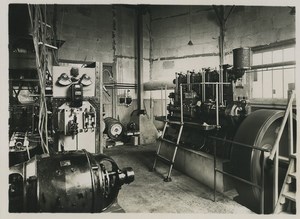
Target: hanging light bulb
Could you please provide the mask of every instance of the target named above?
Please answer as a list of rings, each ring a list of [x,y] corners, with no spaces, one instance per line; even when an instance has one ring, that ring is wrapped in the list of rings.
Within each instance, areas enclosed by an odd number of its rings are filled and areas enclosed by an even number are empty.
[[[193,44],[192,40],[191,39],[191,17],[190,6],[189,9],[189,35],[190,39],[188,43],[189,46],[192,46]]]

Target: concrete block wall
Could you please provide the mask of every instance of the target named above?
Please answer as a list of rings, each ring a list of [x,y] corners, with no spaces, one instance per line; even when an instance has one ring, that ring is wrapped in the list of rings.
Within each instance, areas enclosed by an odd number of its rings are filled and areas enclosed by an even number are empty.
[[[112,38],[112,17],[111,6],[107,5],[57,5],[57,38],[65,41],[64,45],[58,50],[58,58],[61,59],[84,61],[98,61],[111,63],[113,61]]]
[[[176,71],[198,70],[204,67],[211,67],[213,68],[218,66],[218,42],[219,28],[214,17],[214,10],[209,10],[208,6],[203,7],[197,6],[187,7],[189,6],[153,6],[151,11],[152,15],[151,25],[153,38],[153,55],[152,78],[155,79],[159,78],[161,80],[173,80]],[[194,44],[192,46],[188,45],[190,38]]]
[[[218,38],[220,34],[216,15],[211,6],[154,6],[150,9],[152,18],[151,23],[153,38],[152,64],[150,73],[152,80],[174,80],[175,72],[191,70],[197,70],[207,67],[218,68],[219,64],[219,51]],[[251,6],[237,6],[228,19],[226,24],[225,43],[225,58],[224,63],[233,64],[232,49],[240,47],[250,47],[268,44],[289,39],[295,38],[295,16],[289,14],[291,9],[287,7]],[[240,89],[236,90],[236,96],[249,96],[250,88],[245,84],[244,89]],[[152,91],[152,98],[156,99],[160,99],[160,91]],[[154,106],[154,116],[162,114]],[[190,46],[187,44],[190,38],[194,45]],[[244,78],[244,84],[249,82],[250,78]],[[226,15],[230,9],[227,7]]]
[[[295,38],[295,16],[290,14],[291,8],[287,7],[278,7],[256,6],[249,6],[247,7],[241,6],[236,8],[228,19],[226,27],[224,51],[228,55],[225,55],[225,63],[232,64],[233,62],[232,53],[232,49],[242,47],[252,47],[262,45],[269,45],[267,44],[278,42]],[[236,98],[239,96],[250,96],[251,88],[250,84],[251,76],[249,74],[244,76],[243,81],[244,85],[244,89],[235,89],[234,94]]]
[[[58,59],[77,61],[98,61],[106,63],[112,63],[115,67],[116,71],[114,76],[114,80],[119,83],[137,83],[136,60],[136,31],[135,8],[119,5],[57,5],[57,16],[56,20],[57,30],[57,38],[65,41],[64,45],[58,50]],[[118,104],[116,106],[116,117],[126,124],[129,120],[129,116],[133,110],[137,109],[137,97],[136,90],[131,89],[131,95],[133,98],[132,106],[128,107]],[[149,68],[150,47],[149,32],[146,26],[150,27],[150,22],[149,17],[146,13],[144,24],[144,70],[146,77],[149,77]],[[117,90],[117,97],[124,95],[124,90]],[[54,7],[49,5],[49,11],[53,13]]]

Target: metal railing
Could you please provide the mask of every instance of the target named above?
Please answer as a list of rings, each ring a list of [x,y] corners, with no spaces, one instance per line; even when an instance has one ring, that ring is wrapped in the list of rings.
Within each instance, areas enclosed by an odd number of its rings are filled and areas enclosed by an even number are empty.
[[[216,150],[217,144],[214,144],[214,203],[216,200],[216,176],[217,172],[218,172],[232,178],[245,183],[249,185],[253,186],[257,188],[261,191],[260,198],[260,213],[264,215],[264,207],[265,181],[265,173],[264,168],[261,168],[261,182],[259,185],[257,182],[257,184],[247,180],[234,175],[231,173],[229,173],[217,168],[216,163]],[[236,142],[229,140],[227,140],[213,136],[208,137],[216,141],[221,141],[237,145],[241,147],[249,148],[250,149],[261,151],[262,155],[261,154],[262,159],[261,163],[262,167],[264,167],[267,159],[267,157],[265,157],[265,153],[270,153],[271,149],[262,148],[252,145]]]
[[[273,197],[273,210],[278,202],[278,180],[279,164],[279,160],[287,161],[289,160],[284,157],[279,156],[279,143],[281,139],[284,129],[289,117],[288,125],[289,129],[288,137],[289,141],[289,155],[294,154],[293,124],[293,111],[292,104],[295,97],[295,92],[296,91],[292,90],[290,96],[285,113],[274,144],[272,149],[268,149],[260,148],[256,146],[240,143],[211,136],[209,137],[212,139],[229,143],[252,149],[253,150],[258,150],[262,152],[262,161],[261,165],[264,167],[267,159],[268,160],[274,161],[274,173],[273,178],[274,176]],[[265,177],[264,168],[261,168],[261,181],[260,185],[246,180],[236,176],[232,174],[219,169],[216,166],[216,144],[214,144],[214,202],[216,198],[216,173],[218,172],[248,184],[257,188],[261,190],[260,201],[260,210],[261,214],[264,214],[264,192],[265,188],[264,187]],[[269,153],[269,157],[265,157],[265,152]]]
[[[292,108],[294,97],[295,99],[295,92],[296,91],[292,90],[290,96],[284,116],[275,141],[274,145],[270,154],[269,159],[273,161],[274,159],[274,187],[273,194],[274,198],[273,203],[273,209],[275,209],[275,207],[278,201],[278,178],[279,158],[279,143],[281,139],[284,128],[287,122],[288,117],[289,119],[289,132],[288,136],[289,142],[289,155],[293,154],[294,153],[293,142],[293,108]]]

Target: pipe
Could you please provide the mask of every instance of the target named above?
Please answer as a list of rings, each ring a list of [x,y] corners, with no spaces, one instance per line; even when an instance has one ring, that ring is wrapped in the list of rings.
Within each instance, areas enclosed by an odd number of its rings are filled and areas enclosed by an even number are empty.
[[[138,6],[136,10],[137,16],[137,29],[136,33],[137,41],[137,65],[138,91],[137,95],[138,101],[138,111],[143,110],[144,107],[143,102],[143,90],[144,92],[143,85],[143,15],[142,11],[143,9],[141,5],[139,8]]]

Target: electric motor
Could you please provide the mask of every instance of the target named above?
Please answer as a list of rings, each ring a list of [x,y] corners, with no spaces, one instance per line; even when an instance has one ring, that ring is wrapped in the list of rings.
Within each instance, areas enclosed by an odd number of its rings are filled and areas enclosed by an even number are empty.
[[[120,189],[123,184],[128,184],[134,181],[134,173],[131,167],[120,170],[113,159],[102,154],[93,154],[89,153],[85,150],[80,151],[71,151],[61,152],[51,155],[36,155],[27,162],[14,166],[10,168],[9,183],[9,212],[101,212],[107,209],[116,199]]]

